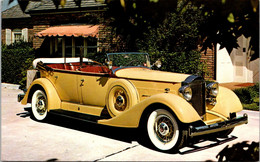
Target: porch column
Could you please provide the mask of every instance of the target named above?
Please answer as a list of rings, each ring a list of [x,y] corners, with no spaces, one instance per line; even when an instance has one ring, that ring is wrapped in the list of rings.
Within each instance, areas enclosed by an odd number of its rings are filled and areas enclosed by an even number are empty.
[[[55,53],[59,52],[58,51],[58,37],[55,37]]]
[[[72,35],[72,57],[75,57],[75,39]]]
[[[62,37],[62,57],[65,57],[65,37]]]
[[[87,38],[84,38],[84,57],[87,57]]]
[[[50,37],[50,55],[54,54],[53,53],[53,37]]]

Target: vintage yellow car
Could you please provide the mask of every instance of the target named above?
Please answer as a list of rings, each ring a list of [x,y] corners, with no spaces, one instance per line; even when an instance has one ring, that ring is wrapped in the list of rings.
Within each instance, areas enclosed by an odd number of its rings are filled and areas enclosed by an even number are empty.
[[[248,118],[246,114],[237,117],[236,113],[242,110],[242,106],[237,96],[230,90],[221,86],[216,82],[206,82],[201,76],[158,71],[151,69],[151,65],[148,54],[144,53],[108,53],[107,58],[104,64],[85,58],[65,58],[35,59],[34,65],[37,72],[26,93],[18,96],[18,100],[23,104],[31,103],[33,117],[37,120],[41,121],[46,119],[49,113],[53,113],[60,114],[110,126],[130,128],[140,128],[146,136],[149,142],[156,148],[163,151],[176,151],[184,144],[195,136],[200,137],[209,134],[218,137],[226,136],[231,133],[234,127],[248,122]]]

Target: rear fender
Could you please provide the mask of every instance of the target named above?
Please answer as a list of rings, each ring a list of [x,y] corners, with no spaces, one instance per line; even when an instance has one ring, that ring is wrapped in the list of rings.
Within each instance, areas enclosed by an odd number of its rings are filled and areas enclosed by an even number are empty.
[[[34,92],[40,88],[42,88],[45,92],[47,96],[47,107],[48,111],[52,109],[57,109],[61,107],[61,101],[59,96],[55,88],[51,82],[48,79],[44,78],[41,78],[34,80],[31,84],[26,93],[22,101],[20,102],[25,105],[28,103],[31,103],[31,99]]]
[[[157,104],[161,104],[166,106],[172,110],[173,112],[181,122],[186,123],[190,123],[196,121],[201,120],[200,116],[198,114],[195,110],[189,103],[179,96],[173,94],[167,93],[160,93],[162,94],[157,94],[150,97],[142,101],[134,106],[123,113],[113,118],[109,119],[99,120],[98,123],[112,126],[121,127],[130,127],[134,128],[138,127],[143,113],[149,106],[156,103]]]

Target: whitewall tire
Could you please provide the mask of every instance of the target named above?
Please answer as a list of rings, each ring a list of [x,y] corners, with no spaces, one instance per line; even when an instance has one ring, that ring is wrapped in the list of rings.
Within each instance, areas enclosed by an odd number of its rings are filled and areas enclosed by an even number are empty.
[[[178,123],[172,114],[168,111],[164,109],[156,109],[149,114],[147,121],[147,133],[151,143],[158,149],[164,151],[177,150],[183,141],[182,142],[183,138],[182,132],[179,127]]]
[[[32,103],[31,101],[32,106],[32,110],[33,116],[36,120],[41,121],[45,120],[47,116],[48,111],[47,108],[47,97],[45,93],[41,90],[36,90],[33,95],[32,98]]]

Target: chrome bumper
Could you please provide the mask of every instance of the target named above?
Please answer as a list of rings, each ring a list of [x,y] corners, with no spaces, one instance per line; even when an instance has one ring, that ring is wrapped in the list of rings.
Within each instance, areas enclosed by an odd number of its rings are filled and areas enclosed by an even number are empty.
[[[18,94],[18,102],[19,102],[24,98],[25,94]]]
[[[192,136],[197,136],[201,135],[208,134],[225,130],[230,129],[236,126],[243,124],[247,124],[248,122],[248,118],[247,114],[243,114],[243,116],[237,117],[233,119],[225,121],[222,122],[209,125],[201,126],[196,127],[190,126],[189,131],[189,136],[194,137]]]

